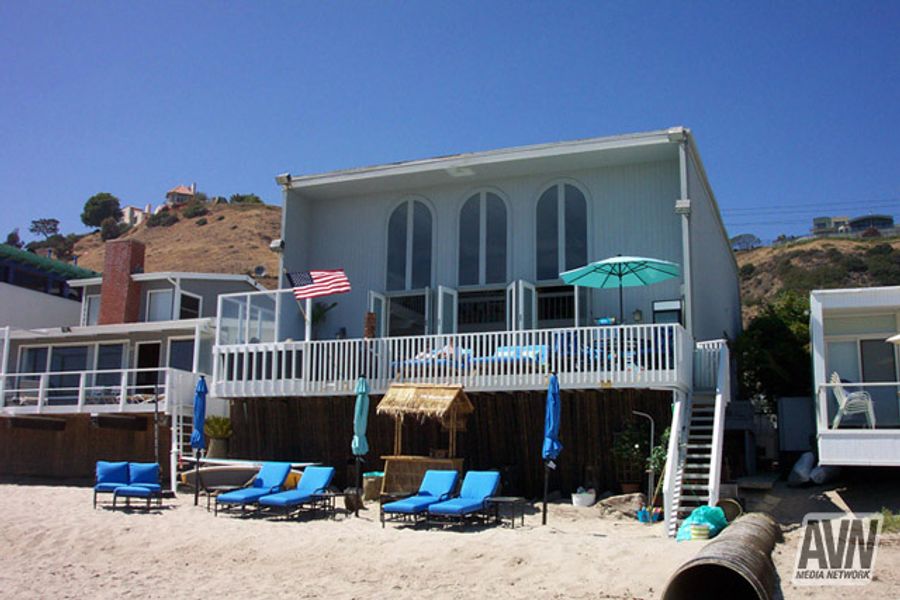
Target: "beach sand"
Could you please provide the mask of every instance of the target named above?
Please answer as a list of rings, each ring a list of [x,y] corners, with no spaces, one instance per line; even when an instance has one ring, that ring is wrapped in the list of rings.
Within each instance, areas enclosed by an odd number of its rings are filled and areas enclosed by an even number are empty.
[[[404,527],[380,528],[375,504],[359,516],[283,522],[251,518],[215,517],[186,494],[165,502],[164,510],[147,513],[92,509],[90,487],[26,485],[0,483],[0,596],[7,598],[111,598],[115,597],[176,598],[228,597],[233,598],[481,598],[658,598],[670,574],[703,546],[700,542],[677,543],[663,536],[661,524],[647,526],[631,521],[599,516],[597,509],[579,509],[561,504],[552,505],[548,526],[542,528],[538,512],[527,515],[525,527],[454,530],[420,530]],[[895,536],[883,543],[878,556],[878,580],[863,589],[870,598],[900,598],[900,538]],[[848,588],[798,590],[789,583],[798,534],[793,531],[775,551],[785,597],[842,597]]]

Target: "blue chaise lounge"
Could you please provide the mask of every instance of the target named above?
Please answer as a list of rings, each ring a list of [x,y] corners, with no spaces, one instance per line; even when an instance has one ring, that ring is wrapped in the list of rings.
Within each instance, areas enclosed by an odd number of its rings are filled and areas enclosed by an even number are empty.
[[[287,463],[277,462],[265,462],[250,486],[221,494],[216,498],[214,515],[217,515],[220,503],[224,510],[231,506],[240,505],[242,514],[248,504],[256,504],[258,500],[264,496],[280,492],[289,473],[291,465]]]
[[[486,500],[497,492],[500,482],[500,476],[498,472],[492,471],[471,471],[466,474],[458,497],[431,505],[428,509],[429,517],[462,520],[471,515],[484,512],[486,505]]]
[[[280,509],[286,515],[299,508],[309,505],[318,506],[322,494],[327,491],[335,472],[333,467],[310,466],[305,469],[296,488],[294,489],[263,496],[259,500],[260,507],[274,509]]]
[[[406,518],[411,517],[415,519],[426,514],[430,506],[448,499],[456,488],[458,477],[457,470],[427,470],[424,476],[417,494],[403,499],[381,505],[380,518],[383,528],[386,521],[394,517]]]

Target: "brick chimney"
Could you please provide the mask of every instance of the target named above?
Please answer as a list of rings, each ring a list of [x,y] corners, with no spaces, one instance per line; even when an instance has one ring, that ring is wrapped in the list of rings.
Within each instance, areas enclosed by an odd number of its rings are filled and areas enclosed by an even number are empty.
[[[132,280],[131,273],[143,272],[145,245],[135,240],[114,240],[106,242],[101,292],[101,302],[98,323],[102,325],[137,322],[140,316],[141,284]]]

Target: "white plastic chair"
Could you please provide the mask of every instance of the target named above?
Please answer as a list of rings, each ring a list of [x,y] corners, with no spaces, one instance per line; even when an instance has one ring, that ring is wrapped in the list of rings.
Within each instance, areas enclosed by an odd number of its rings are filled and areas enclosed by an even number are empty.
[[[845,416],[856,414],[864,414],[866,418],[868,428],[874,429],[876,423],[872,399],[869,393],[865,391],[857,391],[847,394],[842,386],[842,383],[837,372],[833,372],[830,381],[834,384],[833,391],[838,404],[838,411],[833,421],[832,428],[837,429]]]

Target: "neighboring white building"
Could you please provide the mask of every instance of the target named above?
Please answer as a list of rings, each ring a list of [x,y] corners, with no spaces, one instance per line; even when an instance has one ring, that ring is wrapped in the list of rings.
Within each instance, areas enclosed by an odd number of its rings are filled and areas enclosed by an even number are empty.
[[[120,222],[130,226],[137,226],[152,215],[152,208],[150,204],[147,204],[144,208],[128,205],[122,208],[122,217]]]
[[[819,462],[826,465],[859,465],[900,466],[900,347],[888,341],[900,332],[900,286],[874,288],[815,290],[810,295],[810,327],[816,407]],[[839,400],[850,400],[855,410],[841,412]],[[834,373],[842,383],[832,383]]]
[[[196,193],[196,183],[192,183],[190,187],[182,185],[177,186],[166,193],[166,198],[165,205],[173,207],[182,205],[193,199]]]

